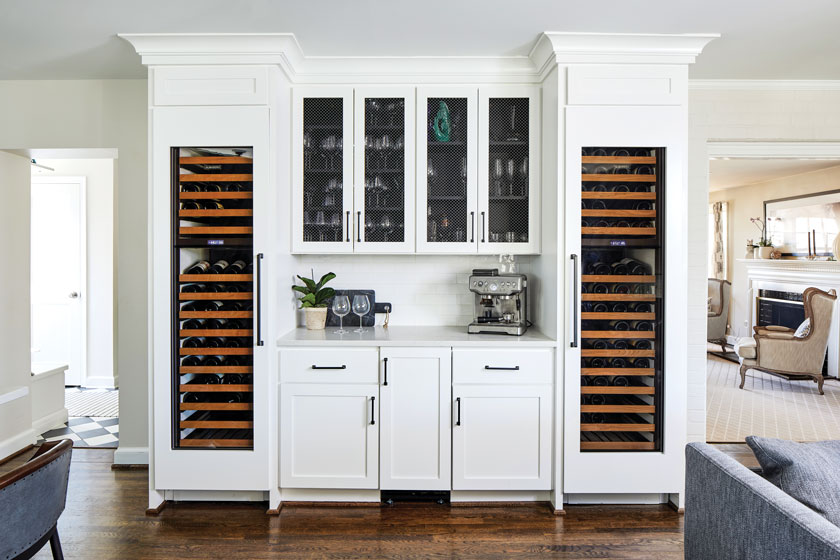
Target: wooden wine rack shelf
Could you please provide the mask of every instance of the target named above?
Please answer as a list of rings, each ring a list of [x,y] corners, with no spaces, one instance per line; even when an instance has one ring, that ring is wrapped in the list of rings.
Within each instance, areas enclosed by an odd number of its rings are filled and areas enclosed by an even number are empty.
[[[656,235],[656,227],[582,227],[580,232],[584,235],[616,235],[639,236],[651,236]]]
[[[183,156],[179,158],[179,163],[183,165],[196,164],[252,164],[254,159],[238,156]]]
[[[586,320],[655,320],[655,313],[647,312],[640,313],[628,312],[581,312],[581,319]]]
[[[253,282],[253,274],[180,274],[177,281],[184,283],[195,283],[210,282],[214,283],[235,282]],[[183,299],[200,299],[191,297]],[[219,299],[217,298],[207,298],[210,299]],[[239,298],[230,298],[234,300]]]
[[[628,174],[582,174],[582,182],[618,182],[625,183],[648,182],[656,182],[656,175]]]
[[[588,413],[652,413],[656,410],[654,405],[580,405],[581,412]]]
[[[642,218],[656,218],[656,210],[634,210],[612,209],[582,209],[580,214],[584,217],[619,217]],[[201,212],[199,211],[191,211],[194,212]]]
[[[253,370],[252,366],[180,366],[179,371],[180,375],[188,374],[251,374]],[[232,389],[227,392],[237,392]]]
[[[606,283],[621,283],[625,284],[644,283],[656,283],[656,276],[652,275],[589,275],[585,274],[581,276],[581,282]]]
[[[180,442],[181,447],[223,448],[253,448],[253,439],[208,439],[192,438],[190,439],[181,439]]]
[[[243,392],[253,392],[253,386],[249,384],[182,384],[178,386],[180,392],[210,392],[214,393]]]
[[[655,338],[655,331],[596,331],[588,330],[586,331],[581,331],[581,339],[651,339]]]
[[[589,301],[630,302],[655,302],[656,296],[652,294],[595,294],[585,293],[581,295],[581,301]]]
[[[581,193],[582,199],[613,200],[656,200],[656,192],[618,192],[596,191],[585,191]]]
[[[201,318],[217,318],[236,319],[253,318],[253,311],[182,311],[178,314],[181,319]]]
[[[181,183],[196,182],[209,182],[213,183],[226,182],[253,182],[253,174],[214,174],[181,174],[179,178]]]
[[[244,191],[222,192],[179,192],[179,199],[184,200],[204,200],[206,199],[213,200],[236,199],[238,200],[253,199],[253,193]]]
[[[656,371],[652,368],[581,368],[581,376],[609,376],[613,375],[628,376],[654,376]]]
[[[179,292],[179,300],[183,301],[202,300],[211,300],[215,301],[220,300],[253,300],[253,293],[249,292]]]
[[[248,217],[253,216],[253,209],[182,209],[178,212],[180,217],[207,217],[211,218],[228,217]]]
[[[622,395],[639,394],[654,395],[654,387],[650,386],[585,386],[581,388],[581,394],[617,394]]]
[[[192,428],[221,429],[253,429],[253,421],[243,421],[221,420],[216,421],[212,420],[198,420],[194,421],[188,420],[180,422],[181,428],[185,429]],[[187,440],[191,442],[196,440]]]
[[[650,156],[582,156],[582,164],[588,164],[645,164],[649,165],[656,164],[656,157]]]
[[[197,355],[201,356],[208,355],[218,356],[223,355],[253,355],[253,348],[230,348],[226,347],[222,348],[205,348],[199,347],[187,348],[181,347],[179,350],[179,355]]]
[[[588,432],[653,432],[655,427],[654,424],[646,423],[581,423],[581,431]]]
[[[655,350],[649,350],[617,349],[581,349],[581,357],[617,357],[642,358],[646,357],[651,358],[655,357]]]
[[[181,329],[178,335],[182,338],[198,336],[225,337],[253,337],[253,329]]]
[[[629,442],[607,441],[600,442],[590,441],[580,441],[580,450],[655,450],[656,446],[654,442]]]
[[[193,403],[182,403],[180,405],[180,410],[184,411],[191,410],[220,411],[250,411],[254,409],[252,403],[209,403],[205,402]]]
[[[179,227],[179,233],[182,235],[220,235],[218,236],[253,234],[253,227],[237,226],[210,226],[206,227],[202,226],[196,226],[190,227]]]

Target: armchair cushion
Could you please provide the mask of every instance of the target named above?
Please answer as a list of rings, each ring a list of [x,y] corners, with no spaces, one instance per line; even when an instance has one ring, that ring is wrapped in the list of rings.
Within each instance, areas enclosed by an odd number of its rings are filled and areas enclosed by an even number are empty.
[[[799,338],[803,338],[807,337],[810,333],[811,329],[811,325],[810,318],[806,318],[799,326],[794,333],[794,337]]]
[[[836,475],[837,466],[840,465],[840,441],[828,441],[808,443],[801,443],[771,438],[748,436],[745,441],[753,451],[762,469],[763,476],[786,493],[823,516],[833,524],[840,526],[840,482]]]
[[[754,338],[750,337],[743,337],[738,340],[735,346],[735,351],[739,357],[752,360],[756,359],[757,354],[756,349],[756,342]]]

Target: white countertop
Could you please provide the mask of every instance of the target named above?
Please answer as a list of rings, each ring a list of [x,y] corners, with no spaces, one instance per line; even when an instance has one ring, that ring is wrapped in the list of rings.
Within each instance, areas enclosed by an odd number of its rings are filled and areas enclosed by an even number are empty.
[[[350,333],[342,335],[335,334],[337,327],[328,327],[324,330],[308,330],[302,327],[297,328],[280,337],[277,342],[277,346],[319,346],[334,345],[367,346],[472,346],[521,348],[526,347],[554,347],[557,343],[531,326],[523,336],[515,336],[499,334],[468,334],[465,326],[391,326],[387,328],[377,326],[365,328],[366,333],[355,333],[352,328],[344,328]]]
[[[68,364],[57,362],[31,362],[31,372],[32,376],[44,376],[44,377],[66,371],[69,367]]]

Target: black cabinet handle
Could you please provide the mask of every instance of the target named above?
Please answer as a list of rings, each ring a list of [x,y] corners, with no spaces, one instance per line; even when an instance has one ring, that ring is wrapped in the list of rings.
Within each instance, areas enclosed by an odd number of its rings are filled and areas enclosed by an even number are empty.
[[[350,242],[350,232],[349,234],[350,226],[350,210],[346,211],[346,242]]]
[[[265,346],[261,336],[261,262],[264,256],[263,253],[257,253],[255,257],[256,278],[255,279],[255,300],[254,305],[255,315],[254,319],[255,327],[255,338],[254,342],[256,346]]]
[[[485,216],[485,212],[482,211],[480,214],[481,214],[481,220],[482,232],[481,243],[485,243],[485,219],[484,221]]]
[[[371,396],[371,419],[370,423],[371,425],[375,425],[375,411],[374,407],[375,403],[375,396]]]
[[[462,398],[458,397],[456,398],[457,414],[455,426],[460,426],[461,424],[461,399]]]
[[[569,346],[573,348],[578,348],[578,318],[579,314],[578,305],[578,280],[579,276],[578,271],[578,254],[572,254],[571,258],[573,270],[572,287],[572,295],[571,295],[573,307],[571,320],[572,320],[571,328],[573,336]]]
[[[388,365],[388,359],[387,357],[383,359],[384,363],[384,381],[383,385],[386,386],[388,385],[388,379],[387,377],[388,373],[387,369]]]
[[[474,243],[475,218],[475,213],[473,210],[471,213],[470,211],[471,225],[471,232],[470,243]]]
[[[521,368],[518,365],[513,367],[497,367],[493,366],[485,365],[485,370],[504,370],[513,371],[517,371]]]
[[[361,242],[360,226],[361,222],[361,211],[357,211],[357,242]]]
[[[314,364],[310,367],[314,370],[343,370],[347,368],[347,366],[346,365],[336,366],[322,366],[314,365]]]

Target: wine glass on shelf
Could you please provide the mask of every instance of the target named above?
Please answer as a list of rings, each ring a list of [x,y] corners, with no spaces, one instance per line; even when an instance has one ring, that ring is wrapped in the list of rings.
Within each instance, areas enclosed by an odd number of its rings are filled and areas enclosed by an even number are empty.
[[[508,192],[509,196],[513,196],[515,174],[516,170],[516,165],[514,159],[511,158],[506,161],[506,176],[508,180]]]
[[[504,175],[504,166],[501,158],[495,158],[493,162],[493,171],[492,175],[494,180],[494,190],[492,194],[496,196],[502,196],[502,190],[501,181]]]
[[[388,159],[389,151],[393,148],[393,144],[390,136],[386,134],[382,138],[382,147],[384,159],[384,168],[387,169],[388,167]]]
[[[370,310],[370,302],[367,296],[359,294],[354,296],[352,306],[353,313],[359,316],[359,323],[360,321],[359,329],[354,330],[354,332],[361,333],[365,332],[363,325],[363,318]]]
[[[337,295],[333,297],[332,310],[335,315],[339,317],[340,323],[339,329],[335,331],[335,334],[347,334],[349,331],[343,329],[343,317],[349,314],[351,308],[349,298],[347,295]]]

